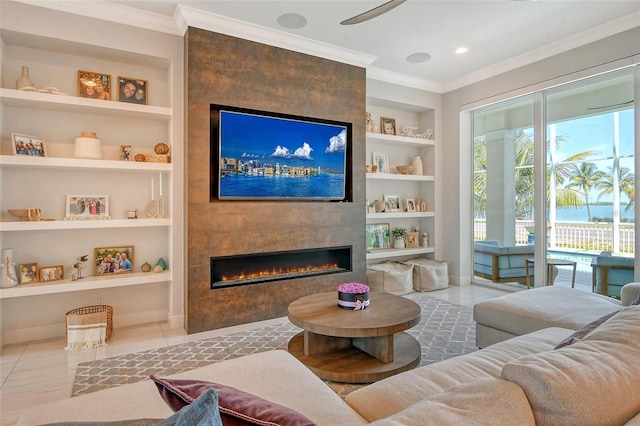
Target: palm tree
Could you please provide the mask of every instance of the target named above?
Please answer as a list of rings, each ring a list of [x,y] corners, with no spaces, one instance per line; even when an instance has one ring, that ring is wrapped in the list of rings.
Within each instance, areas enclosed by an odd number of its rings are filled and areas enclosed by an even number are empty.
[[[570,176],[570,180],[566,187],[570,189],[575,188],[581,191],[583,200],[586,206],[588,215],[588,221],[591,222],[592,218],[590,210],[589,199],[589,191],[597,185],[600,180],[604,178],[604,172],[598,170],[594,163],[586,162],[582,161],[579,165],[575,164],[571,165],[572,172]]]
[[[634,186],[635,177],[631,172],[629,168],[623,167],[618,169],[618,182],[620,194],[623,194],[629,199],[625,210],[629,210],[633,208],[635,191]],[[598,201],[603,197],[609,196],[614,192],[613,173],[613,168],[608,166],[608,173],[604,174],[601,180],[597,183],[596,188],[600,191],[598,195]]]

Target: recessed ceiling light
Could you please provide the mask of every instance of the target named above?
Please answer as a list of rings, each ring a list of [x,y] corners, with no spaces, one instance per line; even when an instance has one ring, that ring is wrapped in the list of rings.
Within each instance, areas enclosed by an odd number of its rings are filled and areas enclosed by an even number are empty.
[[[459,46],[455,51],[455,53],[459,55],[467,53],[469,50],[470,49],[464,46]]]
[[[293,13],[282,14],[279,18],[278,16],[277,22],[283,27],[289,29],[298,29],[303,27],[307,24],[307,20],[301,15]]]
[[[420,63],[428,61],[431,57],[428,53],[416,53],[409,55],[406,59],[408,62],[413,63]]]

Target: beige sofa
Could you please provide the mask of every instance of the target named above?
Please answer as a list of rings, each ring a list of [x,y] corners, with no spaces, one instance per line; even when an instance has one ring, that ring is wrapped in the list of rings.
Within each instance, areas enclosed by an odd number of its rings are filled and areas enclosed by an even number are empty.
[[[640,393],[635,375],[640,357],[640,306],[630,306],[624,308],[581,340],[566,347],[554,350],[557,344],[572,334],[572,329],[549,328],[513,338],[472,353],[405,372],[363,387],[351,393],[343,400],[303,365],[285,351],[269,351],[226,361],[172,376],[176,378],[190,378],[226,384],[294,409],[321,425],[442,425],[457,424],[526,425],[588,425],[617,424],[640,425]],[[18,424],[27,425],[66,421],[110,421],[140,418],[166,418],[172,414],[151,381],[147,380],[139,383],[126,385],[41,406],[24,413]]]
[[[508,294],[479,302],[473,307],[473,317],[476,322],[476,346],[481,348],[518,336],[549,327],[559,327],[575,330],[604,315],[628,305],[637,298],[640,291],[640,283],[635,282],[627,284],[621,289],[621,300],[568,287],[548,286]]]

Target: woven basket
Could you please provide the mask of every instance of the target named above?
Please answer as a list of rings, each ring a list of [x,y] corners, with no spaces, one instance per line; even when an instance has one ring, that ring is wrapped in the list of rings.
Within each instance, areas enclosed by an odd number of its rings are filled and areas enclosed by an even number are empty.
[[[90,314],[102,312],[107,311],[106,341],[111,338],[113,331],[113,307],[108,305],[92,305],[74,309],[66,313],[65,321],[68,330],[68,323],[67,319],[69,315],[77,315]]]
[[[411,171],[411,166],[403,165],[399,165],[401,166],[396,166],[396,170],[401,174],[409,174]]]

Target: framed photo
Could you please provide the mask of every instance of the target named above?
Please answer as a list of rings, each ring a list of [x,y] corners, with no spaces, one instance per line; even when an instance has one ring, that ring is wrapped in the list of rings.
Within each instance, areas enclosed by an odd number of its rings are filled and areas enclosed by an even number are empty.
[[[377,223],[375,224],[366,224],[366,241],[367,249],[375,250],[378,249],[386,249],[390,248],[390,223]]]
[[[415,199],[409,198],[407,198],[406,201],[406,211],[409,212],[415,212],[416,210],[416,204]]]
[[[130,161],[132,157],[132,146],[130,145],[120,145],[119,154],[119,159],[122,161]]]
[[[133,246],[122,246],[118,247],[113,247],[95,248],[95,254],[94,271],[96,275],[103,275],[133,272],[134,252]]]
[[[44,139],[40,137],[11,133],[12,149],[14,155],[22,155],[43,157],[47,156],[45,143]]]
[[[38,265],[37,261],[32,263],[20,264],[19,267],[19,276],[20,284],[23,284],[39,282],[39,274]]]
[[[131,103],[145,105],[148,103],[148,81],[137,79],[118,76],[118,100],[121,102]]]
[[[388,206],[391,210],[391,212],[400,212],[401,210],[401,205],[399,196],[395,195],[385,195],[384,194],[383,199],[385,202],[385,207],[387,207]]]
[[[111,100],[111,76],[103,73],[78,70],[78,94],[80,97],[104,100]]]
[[[109,219],[109,199],[108,195],[82,195],[68,194],[66,197],[66,211],[65,220],[80,220],[103,219]]]
[[[406,238],[406,247],[409,248],[418,248],[419,246],[419,233],[417,232],[408,232]]]
[[[51,266],[40,268],[39,271],[40,282],[48,282],[53,281],[62,280],[64,276],[64,270],[63,265],[57,265],[55,266]]]
[[[389,173],[388,158],[386,153],[372,152],[372,158],[374,166],[378,166],[377,167],[376,173]]]
[[[396,122],[395,118],[384,117],[380,117],[380,121],[381,133],[389,135],[396,135]]]

